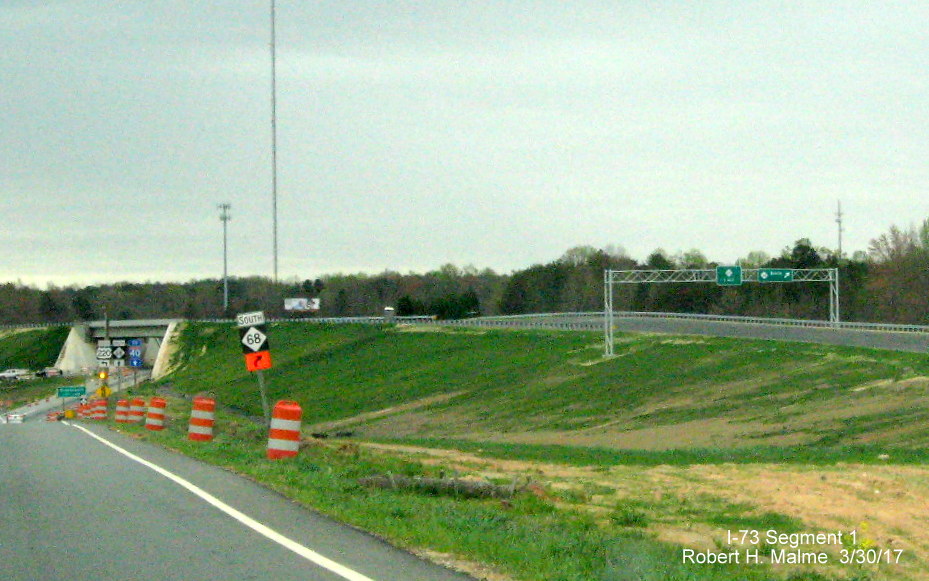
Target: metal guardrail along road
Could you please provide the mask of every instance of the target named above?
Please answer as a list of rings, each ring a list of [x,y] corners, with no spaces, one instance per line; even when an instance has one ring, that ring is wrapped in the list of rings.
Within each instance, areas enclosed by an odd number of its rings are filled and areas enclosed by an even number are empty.
[[[294,318],[269,318],[268,322],[298,322],[322,324],[382,324],[387,323],[480,326],[595,329],[602,328],[604,311],[589,312],[537,313],[531,314],[488,316],[465,319],[439,320],[429,316],[397,316],[389,319],[381,316],[361,317]],[[835,322],[815,320],[680,313],[620,311],[614,311],[613,316],[619,320],[627,318],[708,321],[788,327],[796,327],[895,332],[900,333],[929,333],[929,326],[918,325],[859,322]],[[35,328],[68,325],[63,323],[57,324],[36,324],[4,325],[0,328]],[[225,323],[235,323],[235,319],[210,318],[194,320],[190,322]]]
[[[655,319],[704,321],[773,326],[894,332],[899,333],[929,333],[929,326],[862,322],[841,322],[837,323],[821,320],[754,317],[682,313],[616,311],[612,315],[618,319]],[[604,312],[574,312],[496,316],[457,320],[435,321],[426,321],[434,324],[480,326],[562,328],[567,325],[588,329],[602,329]]]

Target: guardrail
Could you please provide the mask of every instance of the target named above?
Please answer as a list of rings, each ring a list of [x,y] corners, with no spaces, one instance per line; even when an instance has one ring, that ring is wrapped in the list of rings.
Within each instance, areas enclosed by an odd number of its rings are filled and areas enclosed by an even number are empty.
[[[465,319],[439,320],[431,316],[355,317],[301,318],[269,318],[268,322],[298,322],[324,324],[376,324],[395,323],[490,327],[514,327],[583,330],[597,330],[603,328],[603,311],[589,312],[541,313],[531,314],[488,316]],[[616,311],[613,318],[643,318],[688,320],[776,326],[909,333],[929,333],[929,326],[917,325],[858,322],[844,322],[834,323],[822,320],[815,320],[681,313]],[[17,328],[39,328],[69,326],[74,323],[0,325],[0,329]],[[235,323],[234,319],[196,319],[195,322],[225,323]]]
[[[892,332],[905,333],[929,333],[929,326],[862,322],[842,322],[836,323],[820,320],[754,317],[683,313],[643,312],[620,311],[614,313],[614,318],[673,319],[776,326]],[[478,326],[559,328],[594,330],[603,328],[604,312],[574,312],[497,316],[458,320],[436,321],[435,324]],[[552,321],[557,318],[590,319],[586,321]]]
[[[37,329],[53,327],[71,326],[75,323],[23,323],[19,324],[6,324],[0,325],[0,329]]]
[[[929,326],[898,324],[855,322],[834,322],[818,320],[754,317],[680,313],[619,312],[615,312],[613,317],[658,318],[709,321],[782,326],[877,331],[913,333],[929,333]]]
[[[492,316],[464,319],[442,320],[430,321],[436,325],[465,326],[495,328],[530,328],[572,330],[603,330],[603,312],[572,312],[570,313],[548,313]],[[555,320],[558,319],[573,319],[582,319],[580,320]]]
[[[393,322],[408,323],[420,322],[427,323],[434,322],[436,317],[430,316],[395,316],[391,318],[387,318],[380,316],[371,316],[369,317],[339,317],[317,318],[313,317],[301,318],[266,318],[267,322],[271,323],[278,322],[298,322],[328,324],[381,324]],[[225,319],[218,318],[214,319],[197,319],[191,321],[193,322],[224,323],[236,323],[236,319]]]

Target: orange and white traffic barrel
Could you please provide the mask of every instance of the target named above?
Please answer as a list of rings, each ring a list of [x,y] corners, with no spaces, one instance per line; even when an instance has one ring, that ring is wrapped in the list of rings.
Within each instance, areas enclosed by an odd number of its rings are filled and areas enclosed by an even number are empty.
[[[135,398],[130,401],[130,406],[127,421],[131,423],[140,422],[145,416],[145,400],[142,398]]]
[[[212,398],[200,397],[195,397],[193,401],[193,407],[189,422],[188,439],[195,441],[210,441],[213,437],[213,429],[215,417],[215,402]]]
[[[300,443],[302,410],[298,403],[293,401],[278,401],[274,407],[270,427],[267,454],[268,459],[278,459],[296,456],[298,452]]]
[[[99,399],[94,404],[94,409],[92,413],[92,419],[97,420],[105,420],[107,415],[107,400],[103,399]]]
[[[150,402],[146,419],[146,428],[150,430],[159,431],[163,429],[165,416],[166,400],[160,397],[153,397]]]
[[[115,414],[115,421],[118,423],[128,423],[129,405],[128,400],[118,400],[117,402]]]

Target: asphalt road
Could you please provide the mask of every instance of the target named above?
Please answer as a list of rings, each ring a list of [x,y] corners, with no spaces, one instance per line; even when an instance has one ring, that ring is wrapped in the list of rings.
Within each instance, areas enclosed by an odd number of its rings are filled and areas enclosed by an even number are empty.
[[[708,335],[725,337],[804,342],[831,345],[863,347],[888,350],[919,352],[929,352],[929,334],[819,328],[791,327],[759,324],[690,320],[666,319],[629,318],[614,318],[615,330],[622,332],[654,332],[678,334]]]
[[[872,348],[876,349],[915,352],[929,352],[929,334],[923,333],[784,326],[780,325],[686,319],[621,316],[617,314],[614,320],[614,330],[618,332],[642,332],[774,340]],[[467,319],[456,323],[471,326],[484,326],[567,329],[602,331],[604,327],[603,315],[557,315],[531,316],[509,319],[497,319],[490,317],[483,319]]]
[[[0,577],[8,581],[98,581],[106,579],[132,580],[235,581],[253,580],[358,581],[467,581],[471,578],[418,559],[371,536],[322,517],[254,483],[222,470],[90,424],[81,426],[219,500],[213,505],[168,477],[102,443],[77,428],[60,423],[32,419],[23,424],[0,425]],[[220,507],[238,509],[257,523],[251,528]],[[321,566],[306,556],[307,552],[332,561],[335,567]],[[276,534],[292,544],[275,540],[267,538]]]
[[[52,397],[41,399],[21,407],[9,410],[9,413],[23,414],[28,417],[44,417],[49,411],[61,411],[63,405],[70,407],[78,403],[81,398],[65,398]],[[114,394],[121,392],[147,380],[151,377],[151,370],[139,370],[132,376],[125,377],[111,376],[110,386]],[[84,385],[85,377],[74,377],[74,385]],[[88,393],[88,399],[95,399],[93,393]],[[54,392],[54,389],[50,388],[49,392]]]

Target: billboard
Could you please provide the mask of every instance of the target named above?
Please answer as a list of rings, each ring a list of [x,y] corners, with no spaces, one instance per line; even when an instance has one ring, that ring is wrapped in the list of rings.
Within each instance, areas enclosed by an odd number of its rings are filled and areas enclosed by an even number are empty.
[[[306,298],[284,298],[284,307],[285,311],[318,311],[320,308],[320,298],[314,298],[310,299]]]

